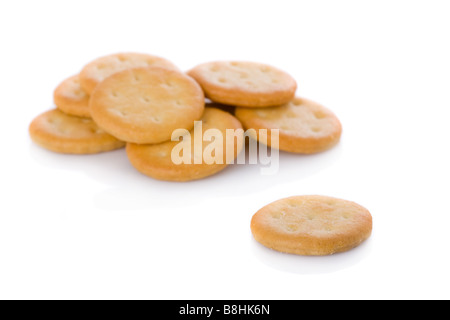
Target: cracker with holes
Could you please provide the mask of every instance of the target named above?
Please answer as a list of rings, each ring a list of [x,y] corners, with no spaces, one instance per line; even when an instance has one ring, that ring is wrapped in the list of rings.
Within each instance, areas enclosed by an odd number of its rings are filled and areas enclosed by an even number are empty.
[[[118,53],[116,54],[108,55],[96,59],[85,66],[80,73],[80,82],[83,89],[89,94],[91,94],[97,85],[112,74],[131,68],[144,67],[148,67],[152,66],[157,67],[162,67],[174,70],[178,70],[178,68],[171,62],[161,57],[139,53]]]
[[[68,78],[61,82],[54,91],[53,98],[54,96],[54,102],[58,109],[70,115],[88,118],[90,118],[89,103],[89,96],[81,87],[79,77],[80,76],[76,75]]]
[[[280,105],[288,102],[294,97],[297,87],[296,81],[287,73],[269,65],[251,62],[230,62],[221,61],[202,64],[193,68],[187,73],[200,83],[207,97],[213,101],[224,104],[242,107],[267,107]]]
[[[102,130],[90,119],[72,116],[66,114],[55,108],[40,115],[33,120],[29,127],[29,132],[33,141],[40,146],[47,149],[58,153],[73,154],[91,154],[109,151],[124,147],[125,143],[108,134]]]
[[[230,162],[234,160],[243,149],[244,137],[244,133],[240,122],[232,115],[224,111],[214,108],[206,108],[200,123],[201,128],[197,127],[193,130],[178,139],[180,141],[170,141],[159,144],[147,145],[143,145],[128,143],[126,148],[128,157],[133,166],[140,172],[150,177],[161,180],[182,182],[194,180],[202,179],[215,174],[225,169]],[[216,131],[219,135],[213,139],[206,138],[211,129]],[[174,157],[178,157],[182,160],[178,164]],[[228,128],[233,135],[226,136]],[[214,150],[209,150],[214,142],[215,146]],[[221,143],[217,143],[217,139],[222,139]],[[208,155],[213,155],[213,158],[208,159]],[[183,145],[182,149],[178,148]]]
[[[277,107],[269,108],[237,108],[235,112],[236,117],[241,121],[245,129],[255,129],[258,136],[260,129],[268,129],[268,139],[264,143],[270,144],[271,139],[270,134],[270,129],[279,129],[279,149],[285,151],[295,153],[310,154],[324,151],[333,147],[339,142],[342,131],[342,127],[340,122],[336,115],[326,108],[312,101],[302,98],[297,97],[288,103]]]
[[[171,139],[172,132],[177,129],[193,129],[194,121],[200,119],[204,110],[205,101],[203,92],[200,87],[192,78],[181,72],[157,67],[129,69],[113,74],[98,85],[91,96],[90,103],[91,114],[96,123],[107,132],[123,141],[141,144],[147,144],[160,143]]]
[[[323,256],[347,251],[358,246],[370,237],[372,232],[372,217],[369,211],[363,207],[353,202],[324,196],[297,196],[276,201],[264,207],[255,214],[251,221],[251,230],[255,239],[263,245],[274,250],[286,253],[311,256]]]

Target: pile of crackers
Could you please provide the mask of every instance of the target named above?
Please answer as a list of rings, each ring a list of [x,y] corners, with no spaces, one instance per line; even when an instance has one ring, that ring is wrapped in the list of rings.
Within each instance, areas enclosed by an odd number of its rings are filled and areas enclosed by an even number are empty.
[[[224,61],[204,63],[184,72],[164,58],[138,53],[119,53],[98,58],[83,67],[80,73],[63,81],[54,91],[55,108],[40,115],[33,120],[29,129],[32,140],[39,145],[54,152],[73,154],[90,154],[109,151],[125,147],[131,164],[139,171],[152,178],[171,181],[190,181],[204,178],[220,172],[241,153],[245,145],[244,131],[254,130],[254,139],[283,151],[302,154],[318,153],[331,148],[339,142],[342,130],[341,123],[334,113],[315,102],[296,96],[297,83],[291,75],[272,66],[252,62]],[[264,207],[253,216],[250,228],[255,239],[265,246],[278,251],[302,255],[327,255],[352,249],[370,237],[372,230],[372,218],[367,209],[353,202],[324,196],[298,196],[279,200]],[[204,137],[212,128],[226,138],[229,130],[234,132],[232,141],[227,140],[214,149],[214,158],[222,161],[204,161],[204,153],[213,141]],[[174,150],[180,146],[180,141],[191,148],[183,149],[182,162],[173,161]],[[195,134],[200,129],[201,148],[189,137]],[[272,145],[272,130],[277,132],[276,146]]]
[[[126,147],[128,158],[135,168],[146,175],[156,179],[172,181],[187,181],[205,178],[223,170],[242,150],[245,145],[244,130],[254,129],[256,139],[261,140],[258,134],[262,128],[268,131],[264,144],[271,145],[271,129],[279,129],[279,141],[275,147],[281,150],[294,153],[309,154],[327,150],[339,142],[342,130],[340,121],[330,110],[312,101],[296,96],[297,82],[291,75],[272,66],[253,62],[225,61],[204,63],[184,72],[167,59],[143,53],[119,53],[98,58],[84,66],[78,74],[70,77],[58,85],[54,92],[54,101],[56,108],[40,115],[33,120],[29,129],[32,140],[39,145],[54,152],[73,154],[90,154],[109,151]],[[222,162],[195,161],[204,156],[193,152],[199,148],[192,146],[190,158],[194,161],[175,164],[172,158],[172,150],[182,138],[172,142],[174,131],[192,132],[196,122],[201,122],[203,132],[213,128],[224,133],[231,128],[236,132],[234,143],[224,141],[222,150],[215,150],[215,157],[224,157]],[[209,145],[203,141],[202,150]]]

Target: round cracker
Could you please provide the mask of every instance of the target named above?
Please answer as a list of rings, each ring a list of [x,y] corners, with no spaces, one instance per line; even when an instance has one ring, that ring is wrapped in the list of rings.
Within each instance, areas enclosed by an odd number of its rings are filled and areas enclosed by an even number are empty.
[[[205,101],[203,92],[197,83],[184,73],[163,68],[149,67],[124,70],[109,77],[97,86],[90,99],[90,108],[92,117],[101,128],[123,141],[142,144],[160,143],[171,139],[172,132],[177,129],[193,129],[194,121],[200,119],[204,110]]]
[[[141,67],[148,67],[152,66],[157,67],[162,67],[174,70],[179,70],[172,62],[160,57],[152,55],[139,53],[118,53],[101,57],[94,60],[85,66],[80,73],[80,83],[84,90],[89,94],[91,94],[97,85],[105,79],[113,74],[127,69]]]
[[[64,113],[57,109],[53,109],[40,115],[33,120],[29,127],[29,132],[31,137],[34,142],[42,147],[55,152],[70,154],[91,154],[114,150],[124,147],[125,143],[106,133],[97,126],[92,119],[71,116]]]
[[[267,107],[279,105],[289,102],[294,97],[297,87],[296,81],[287,73],[272,66],[254,62],[224,61],[206,63],[195,67],[187,73],[198,82],[199,82],[208,98],[215,102],[236,106],[245,107]]]
[[[310,154],[324,151],[333,147],[340,141],[342,130],[342,126],[336,115],[328,109],[312,101],[302,98],[297,97],[288,103],[277,107],[252,109],[248,108],[237,108],[235,112],[236,117],[241,121],[245,129],[252,129],[256,130],[257,139],[259,139],[259,129],[266,129],[268,134],[267,141],[262,141],[270,145],[271,143],[271,129],[279,129],[279,149],[285,151],[295,153]]]
[[[251,230],[255,239],[266,247],[282,252],[301,255],[316,256],[330,255],[336,253],[347,251],[356,247],[371,236],[372,230],[372,217],[369,211],[363,207],[353,202],[324,196],[297,196],[276,201],[264,207],[255,214],[251,221]]]
[[[236,134],[236,138],[230,139],[226,139],[223,143],[223,148],[217,156],[222,159],[221,163],[206,164],[204,153],[205,149],[213,142],[203,142],[203,146],[201,150],[202,154],[200,155],[195,151],[194,140],[195,142],[194,130],[190,131],[191,143],[191,152],[190,156],[191,164],[182,163],[176,165],[172,160],[172,152],[176,146],[181,142],[177,141],[169,141],[159,144],[149,145],[127,144],[127,153],[130,161],[135,168],[140,172],[150,177],[160,180],[184,182],[194,180],[202,179],[215,174],[223,170],[227,167],[227,163],[234,160],[243,149],[244,133],[240,122],[232,115],[224,111],[214,108],[206,108],[201,120],[202,126],[202,136],[208,129],[218,129],[226,138],[226,129],[233,129]],[[202,164],[194,164],[195,159],[202,158]]]
[[[84,89],[83,90],[80,84],[79,75],[75,75],[66,79],[60,83],[54,91],[53,98],[54,96],[54,102],[58,109],[59,109],[67,114],[80,117],[89,118],[91,117],[89,109],[89,96]]]

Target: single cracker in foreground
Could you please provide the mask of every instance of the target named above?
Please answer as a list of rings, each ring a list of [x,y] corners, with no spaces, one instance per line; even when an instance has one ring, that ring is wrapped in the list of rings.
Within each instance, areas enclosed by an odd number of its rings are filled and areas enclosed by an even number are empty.
[[[67,114],[80,117],[90,118],[89,103],[89,96],[81,87],[79,77],[77,74],[66,79],[60,83],[54,91],[53,98],[54,96],[54,102],[58,109],[59,109]]]
[[[160,143],[171,139],[172,132],[177,129],[192,129],[195,121],[201,119],[205,104],[204,94],[200,87],[192,78],[181,72],[157,67],[128,69],[114,74],[99,84],[91,96],[90,103],[90,110],[93,118],[102,129],[123,141],[141,144],[149,144]]]
[[[91,94],[97,85],[105,79],[113,74],[127,69],[141,67],[149,67],[151,66],[169,68],[167,69],[179,70],[172,62],[160,57],[141,53],[118,53],[101,57],[94,60],[85,66],[80,73],[80,83],[84,90],[89,94]]]
[[[53,152],[69,154],[91,154],[114,150],[124,147],[125,143],[108,134],[99,128],[91,119],[72,116],[66,114],[57,109],[53,109],[40,115],[33,120],[29,127],[30,136],[33,141],[40,146]]]
[[[371,236],[372,230],[372,217],[369,211],[363,207],[353,202],[324,196],[295,196],[274,202],[264,207],[255,214],[251,221],[251,230],[256,241],[269,248],[286,253],[311,256],[322,256],[347,251],[356,247]]]
[[[272,141],[271,134],[271,129],[279,129],[279,149],[285,151],[295,153],[309,154],[321,152],[331,148],[339,143],[342,132],[342,126],[336,115],[328,109],[315,102],[302,98],[297,97],[288,103],[277,107],[252,109],[248,108],[237,108],[235,112],[236,117],[240,120],[246,130],[251,129],[255,130],[256,138],[260,140],[260,129],[267,129],[267,139],[262,142],[270,146]]]
[[[161,180],[182,182],[201,179],[215,174],[225,169],[229,163],[233,162],[243,148],[244,134],[241,124],[235,117],[224,111],[213,108],[206,108],[201,121],[196,123],[195,128],[189,132],[179,132],[184,135],[177,137],[177,141],[170,141],[159,144],[143,145],[128,143],[127,148],[128,157],[132,165],[140,172],[150,177]],[[232,135],[227,136],[227,129]],[[201,142],[202,138],[206,141]]]
[[[207,97],[213,101],[224,104],[242,107],[267,107],[279,105],[289,102],[294,97],[297,87],[297,83],[289,74],[274,67],[260,63],[250,62],[228,61],[219,61],[202,64],[193,68],[187,73],[196,80],[202,87]]]

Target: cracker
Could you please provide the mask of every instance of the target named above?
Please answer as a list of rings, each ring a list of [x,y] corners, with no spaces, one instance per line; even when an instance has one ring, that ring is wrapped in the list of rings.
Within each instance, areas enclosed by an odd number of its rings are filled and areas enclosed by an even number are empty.
[[[267,107],[279,105],[289,102],[294,97],[297,87],[297,83],[289,74],[274,67],[267,65],[253,62],[223,61],[202,64],[194,68],[187,73],[191,76],[201,85],[207,97],[213,101],[224,104],[243,107]]]
[[[31,137],[34,142],[44,148],[58,153],[75,154],[91,154],[114,150],[124,147],[125,143],[116,139],[99,128],[91,119],[72,116],[66,114],[57,109],[53,109],[40,115],[33,120],[29,127],[29,132]]]
[[[217,163],[207,164],[204,160],[202,164],[194,164],[194,158],[203,156],[195,153],[194,138],[194,132],[190,131],[191,139],[191,164],[174,164],[171,157],[173,149],[181,142],[175,141],[170,141],[159,144],[149,145],[127,144],[127,153],[130,161],[135,168],[140,172],[150,177],[160,180],[185,182],[188,181],[202,179],[215,174],[223,170],[227,167],[227,162],[236,158],[243,148],[243,143],[244,139],[242,126],[238,120],[230,114],[221,110],[213,108],[206,108],[202,120],[202,133],[210,129],[219,129],[225,138],[227,129],[231,129],[238,130],[234,142],[227,140],[223,143],[223,148],[217,156],[222,158],[222,164]],[[203,142],[202,152],[204,151],[211,142]]]
[[[324,151],[333,147],[340,141],[342,130],[342,126],[336,115],[328,109],[312,101],[302,98],[297,97],[288,103],[277,107],[252,109],[248,108],[237,108],[235,112],[236,117],[241,121],[245,129],[255,129],[259,139],[259,129],[268,129],[268,135],[267,144],[270,145],[271,138],[270,129],[279,129],[279,149],[285,151],[295,153],[310,154]]]
[[[78,75],[74,75],[66,79],[60,83],[54,91],[53,98],[54,96],[54,102],[58,109],[70,115],[87,118],[90,118],[89,103],[89,95],[82,89]]]
[[[276,201],[259,210],[253,217],[251,223],[251,230],[255,239],[266,247],[282,252],[300,255],[317,256],[330,255],[335,253],[344,252],[356,247],[371,236],[372,230],[372,217],[369,211],[363,207],[353,202],[324,196],[297,196]]]
[[[177,129],[193,129],[194,121],[200,119],[204,109],[205,101],[203,92],[200,87],[192,78],[181,72],[162,68],[148,67],[142,68],[128,69],[114,74],[100,83],[92,95],[90,101],[90,108],[92,117],[101,128],[123,141],[142,144],[160,143],[171,139],[172,132]]]
[[[105,79],[113,74],[127,69],[141,67],[149,67],[151,66],[168,68],[169,69],[178,70],[178,68],[171,62],[163,58],[151,55],[139,53],[118,53],[116,54],[108,55],[96,59],[85,66],[80,73],[80,80],[82,88],[89,94],[91,94],[97,85]]]

